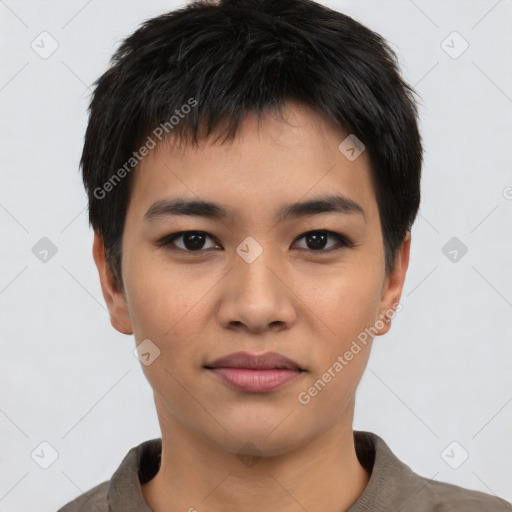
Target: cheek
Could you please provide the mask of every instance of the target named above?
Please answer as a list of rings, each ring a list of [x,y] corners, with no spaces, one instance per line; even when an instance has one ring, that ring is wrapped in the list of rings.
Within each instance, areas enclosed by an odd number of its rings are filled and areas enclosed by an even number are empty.
[[[316,366],[309,379],[296,398],[299,407],[306,407],[312,415],[323,415],[325,421],[329,424],[336,422],[352,401],[358,384],[366,367],[370,353],[372,337],[370,328],[374,325],[376,319],[375,314],[379,304],[380,281],[376,272],[373,276],[366,268],[366,273],[361,274],[355,271],[336,279],[326,280],[323,287],[319,285],[313,292],[314,313],[324,324],[328,326],[327,335],[324,340],[315,340]]]
[[[189,269],[178,272],[168,264],[144,258],[141,253],[140,257],[133,257],[126,261],[126,277],[125,282],[128,308],[137,345],[148,339],[157,346],[158,358],[149,365],[142,365],[142,370],[155,391],[166,390],[173,396],[180,397],[182,392],[179,382],[194,379],[201,366],[205,342],[205,325],[208,319],[208,294],[218,280],[211,272]]]
[[[310,401],[313,408],[323,409],[327,407],[333,421],[341,414],[351,399],[367,364],[373,337],[371,329],[374,325],[380,301],[381,274],[377,266],[371,267],[362,263],[358,265],[352,265],[349,270],[340,271],[336,277],[319,281],[313,292],[314,313],[322,322],[327,326],[325,339],[316,341],[317,370],[311,377],[309,389],[304,389],[306,401]]]
[[[304,295],[314,311],[316,316],[323,321],[328,328],[327,332],[329,337],[342,342],[356,335],[375,321],[381,298],[381,273],[377,269],[360,263],[323,276],[318,275],[314,286],[303,290]]]
[[[202,301],[215,284],[214,276],[196,266],[177,269],[164,261],[139,254],[127,261],[125,266],[127,279],[125,281],[128,307],[136,340],[153,337],[162,341],[178,336],[186,328],[192,338],[194,333],[188,330],[200,325],[201,312],[203,307]]]

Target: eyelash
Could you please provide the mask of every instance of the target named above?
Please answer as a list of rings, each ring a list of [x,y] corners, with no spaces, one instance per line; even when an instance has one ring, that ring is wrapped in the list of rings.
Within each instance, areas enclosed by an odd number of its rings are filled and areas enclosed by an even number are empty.
[[[301,248],[298,250],[303,250],[319,254],[326,253],[344,248],[352,248],[356,245],[339,233],[327,230],[312,230],[304,233],[295,239],[294,243],[299,240],[309,235],[316,234],[324,234],[336,238],[339,246],[326,249],[319,249],[317,250],[305,248]],[[213,240],[215,238],[203,231],[180,231],[166,236],[157,242],[157,246],[162,246],[169,250],[180,251],[186,253],[203,253],[210,249],[199,249],[195,251],[181,248],[175,246],[174,241],[185,236],[185,235],[198,234],[205,235]]]

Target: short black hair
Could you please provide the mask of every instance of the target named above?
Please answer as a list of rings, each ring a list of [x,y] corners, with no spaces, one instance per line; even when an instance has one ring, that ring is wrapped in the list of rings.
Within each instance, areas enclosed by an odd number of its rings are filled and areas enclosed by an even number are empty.
[[[184,7],[148,20],[122,42],[112,57],[109,68],[96,82],[89,109],[89,118],[80,165],[89,201],[89,223],[103,238],[109,269],[117,286],[123,290],[121,271],[122,239],[133,174],[141,157],[161,138],[195,144],[211,134],[222,136],[224,141],[233,139],[243,118],[250,112],[260,116],[267,111],[282,113],[287,102],[294,101],[310,107],[328,122],[362,141],[369,156],[381,222],[387,273],[393,266],[396,252],[415,219],[420,203],[420,180],[423,150],[417,122],[418,116],[414,90],[400,76],[397,56],[382,37],[348,16],[309,0],[207,0],[193,2]]]

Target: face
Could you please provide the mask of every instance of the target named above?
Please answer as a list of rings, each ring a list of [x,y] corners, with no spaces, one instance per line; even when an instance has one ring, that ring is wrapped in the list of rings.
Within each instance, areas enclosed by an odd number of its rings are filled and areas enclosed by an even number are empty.
[[[94,251],[112,323],[120,332],[133,333],[137,344],[150,339],[143,371],[153,389],[162,431],[168,426],[182,429],[236,454],[250,441],[265,455],[277,455],[310,443],[336,425],[351,430],[355,391],[368,359],[371,342],[368,329],[383,335],[390,327],[382,318],[398,303],[407,266],[409,242],[405,241],[397,256],[394,270],[386,276],[380,220],[366,152],[351,162],[337,147],[348,135],[332,128],[308,108],[289,103],[286,123],[269,112],[258,126],[255,116],[247,116],[235,141],[222,144],[206,141],[198,148],[188,147],[179,152],[166,145],[150,152],[136,169],[123,237],[122,271],[124,294],[115,289],[108,275],[100,238],[96,236]],[[241,351],[257,354],[274,351],[296,362],[303,369],[282,385],[264,392],[241,390],[204,367],[218,358]],[[217,207],[175,211],[169,203],[176,200],[213,202]],[[335,197],[339,199],[320,209],[318,203],[301,208],[290,205]]]

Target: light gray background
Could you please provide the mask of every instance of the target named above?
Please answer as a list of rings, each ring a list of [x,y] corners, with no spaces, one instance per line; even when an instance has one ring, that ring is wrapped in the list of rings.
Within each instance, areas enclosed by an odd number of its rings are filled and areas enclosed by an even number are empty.
[[[92,233],[88,228],[85,197],[78,168],[87,118],[90,85],[105,70],[116,45],[146,19],[181,5],[174,2],[87,1],[31,2],[0,0],[2,55],[0,69],[1,133],[1,185],[0,194],[1,259],[0,292],[2,355],[0,362],[0,512],[27,510],[53,510],[98,483],[109,478],[131,446],[160,435],[151,390],[133,353],[134,339],[118,333],[110,326],[91,254]],[[399,313],[389,334],[376,340],[369,366],[360,386],[355,428],[377,432],[403,461],[422,475],[499,495],[512,501],[512,199],[511,147],[512,125],[512,1],[355,1],[322,2],[350,15],[386,37],[398,53],[405,77],[422,96],[421,127],[426,149],[421,211],[414,228],[411,261]],[[44,264],[31,251],[43,236],[54,242],[59,251]],[[469,248],[466,254],[453,263],[441,250],[454,235]],[[58,49],[45,60],[31,48],[31,42],[50,50],[52,40],[39,35],[45,30],[58,42]],[[51,450],[39,444],[46,440],[59,454],[49,469],[42,469],[30,454],[41,464],[51,462]],[[457,469],[452,469],[463,457],[466,450],[470,457]],[[467,50],[455,59],[465,43],[454,31],[470,44]]]

